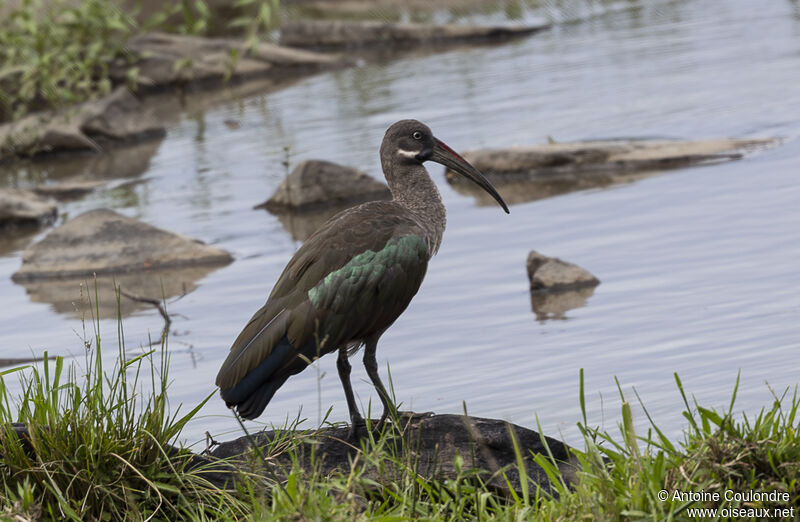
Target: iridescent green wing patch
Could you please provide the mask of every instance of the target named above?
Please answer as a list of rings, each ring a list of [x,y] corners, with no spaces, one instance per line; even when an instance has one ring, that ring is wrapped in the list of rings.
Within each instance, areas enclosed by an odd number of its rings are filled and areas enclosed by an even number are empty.
[[[392,281],[386,281],[387,272],[396,273],[399,269],[403,274],[403,279],[412,272],[415,276],[421,270],[423,276],[427,265],[427,247],[423,237],[416,235],[409,235],[401,237],[389,239],[379,251],[367,250],[355,256],[342,267],[333,271],[308,292],[309,299],[317,309],[323,309],[338,313],[342,313],[349,309],[362,308],[376,305],[375,298],[383,290],[392,285]]]

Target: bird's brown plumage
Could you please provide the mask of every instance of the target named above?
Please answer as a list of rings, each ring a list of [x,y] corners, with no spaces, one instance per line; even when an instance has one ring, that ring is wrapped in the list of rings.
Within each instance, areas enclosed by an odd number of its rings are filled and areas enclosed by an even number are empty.
[[[368,203],[348,210],[334,217],[304,243],[285,268],[264,306],[256,312],[234,342],[229,355],[218,374],[217,381],[225,399],[227,390],[234,388],[245,376],[270,356],[274,348],[284,336],[297,352],[280,365],[275,377],[282,377],[282,370],[301,370],[305,365],[298,364],[297,359],[309,362],[344,345],[361,342],[371,335],[378,334],[388,328],[405,309],[421,284],[427,267],[428,258],[427,251],[421,248],[399,255],[386,255],[382,261],[385,266],[366,266],[360,275],[341,273],[342,282],[331,281],[331,289],[322,284],[326,277],[341,270],[355,257],[368,251],[379,253],[394,239],[405,237],[419,237],[419,245],[425,245],[424,230],[410,213],[397,203],[389,201]],[[308,294],[320,286],[316,306]]]
[[[357,407],[350,382],[349,349],[365,343],[364,364],[384,407],[381,424],[393,406],[378,374],[375,354],[379,337],[406,308],[421,285],[429,260],[439,248],[446,223],[446,212],[440,195],[422,163],[431,160],[452,168],[488,191],[508,213],[507,205],[483,175],[432,134],[429,128],[416,120],[401,120],[387,130],[380,150],[381,164],[393,195],[393,201],[366,203],[338,214],[307,240],[287,265],[263,307],[256,312],[237,338],[217,377],[223,399],[244,418],[256,418],[288,377],[303,370],[312,360],[338,349],[337,369],[344,389],[353,426],[363,421]]]

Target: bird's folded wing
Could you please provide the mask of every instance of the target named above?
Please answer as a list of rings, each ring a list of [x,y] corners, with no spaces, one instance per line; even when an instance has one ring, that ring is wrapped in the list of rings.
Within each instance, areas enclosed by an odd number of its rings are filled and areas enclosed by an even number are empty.
[[[232,345],[231,351],[217,378],[217,384],[223,388],[233,386],[249,372],[267,358],[284,334],[295,348],[311,359],[336,349],[347,332],[357,339],[359,334],[381,326],[387,328],[406,307],[418,289],[427,268],[427,243],[423,230],[413,218],[399,213],[392,202],[375,202],[344,211],[330,220],[301,246],[283,271],[264,306],[257,311]]]

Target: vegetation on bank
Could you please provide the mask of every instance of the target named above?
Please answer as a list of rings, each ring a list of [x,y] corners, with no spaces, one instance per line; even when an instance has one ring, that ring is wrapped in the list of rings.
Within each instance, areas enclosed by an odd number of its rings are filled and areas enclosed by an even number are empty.
[[[624,398],[618,436],[587,426],[581,373],[581,407],[585,418],[579,425],[585,444],[575,455],[580,463],[577,483],[569,487],[548,455],[533,456],[548,473],[555,491],[504,495],[487,487],[481,477],[461,460],[456,462],[457,478],[439,482],[419,474],[408,451],[389,443],[391,432],[363,441],[363,452],[350,469],[325,477],[317,468],[300,469],[299,458],[280,477],[255,473],[261,460],[282,451],[293,455],[305,433],[293,424],[262,453],[254,451],[234,489],[222,490],[207,480],[202,466],[192,465],[192,452],[174,447],[185,424],[195,416],[210,396],[182,415],[167,397],[169,359],[164,339],[160,347],[134,356],[126,351],[121,321],[117,331],[118,351],[113,370],[104,370],[99,321],[93,323],[94,334],[85,338],[86,355],[81,368],[60,358],[46,359],[40,366],[26,366],[0,372],[0,520],[389,520],[420,519],[435,520],[681,520],[698,518],[692,510],[699,507],[726,509],[795,508],[799,507],[800,439],[797,413],[800,397],[784,393],[755,417],[733,418],[737,382],[727,411],[718,412],[689,401],[677,376],[675,381],[687,407],[684,413],[688,424],[683,442],[671,442],[652,421],[644,433],[634,427],[630,405]],[[788,494],[789,501],[740,499],[720,500],[676,498],[674,492],[720,492],[779,492]],[[5,382],[21,375],[21,395],[11,398]],[[25,423],[30,439],[20,439],[10,423]],[[374,471],[385,470],[389,463],[392,479],[377,483]],[[518,463],[523,451],[516,447]]]
[[[158,11],[144,19],[139,8],[124,8],[133,3],[122,0],[21,0],[18,6],[13,8],[5,4],[7,0],[0,0],[0,13],[4,14],[0,35],[0,123],[19,119],[31,112],[49,109],[59,109],[106,94],[114,87],[110,68],[116,67],[123,71],[125,80],[133,88],[137,85],[136,59],[126,48],[127,43],[134,35],[156,30],[195,35],[207,35],[214,19],[204,0],[182,0],[178,2],[165,2]],[[239,14],[225,24],[233,34],[242,35],[252,44],[268,29],[278,0],[235,0],[233,6]]]

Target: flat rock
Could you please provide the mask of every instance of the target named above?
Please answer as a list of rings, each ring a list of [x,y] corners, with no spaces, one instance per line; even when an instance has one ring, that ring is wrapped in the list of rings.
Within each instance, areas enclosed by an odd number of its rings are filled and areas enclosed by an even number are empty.
[[[546,198],[579,190],[602,188],[622,183],[627,183],[659,174],[668,169],[735,160],[754,150],[766,148],[780,143],[779,139],[721,139],[692,141],[646,140],[621,140],[593,141],[542,144],[533,146],[465,151],[462,155],[488,178],[508,204],[517,204]],[[478,205],[489,206],[497,204],[486,192],[448,168],[445,177],[457,192],[474,197]]]
[[[386,184],[378,181],[358,170],[322,160],[307,160],[298,165],[281,183],[270,199],[255,208],[265,208],[272,212],[301,211],[309,211],[331,206],[347,206],[366,201],[391,198],[391,194]]]
[[[16,281],[44,278],[85,277],[95,274],[116,274],[135,271],[202,265],[223,265],[232,262],[231,254],[221,249],[206,245],[194,239],[157,228],[107,209],[99,209],[84,213],[52,231],[44,239],[24,250],[22,267],[11,277]]]
[[[618,140],[544,144],[522,147],[465,151],[463,156],[490,179],[503,181],[517,179],[556,178],[564,174],[579,173],[590,175],[594,173],[623,172],[683,167],[694,164],[739,159],[748,151],[769,146],[777,143],[776,139],[710,139],[693,141],[649,140]],[[462,177],[448,169],[446,176],[449,181],[461,181]]]
[[[434,25],[410,23],[389,23],[380,21],[308,20],[299,20],[282,24],[280,41],[282,45],[315,49],[334,48],[409,46],[477,41],[496,41],[529,35],[550,27],[545,24],[533,26],[497,26],[479,27],[450,24],[446,25]]]
[[[563,261],[561,259],[545,256],[535,251],[530,251],[526,262],[531,291],[539,293],[550,293],[596,286],[601,282],[590,273],[574,264]]]
[[[0,188],[0,229],[37,228],[51,224],[57,216],[57,207],[52,201],[31,191],[9,188]]]
[[[473,468],[485,471],[482,476],[489,486],[501,493],[510,493],[511,488],[519,493],[521,488],[514,449],[510,434],[512,429],[520,447],[529,481],[530,492],[534,495],[538,486],[551,490],[545,471],[533,461],[531,454],[547,455],[546,443],[565,477],[574,479],[575,461],[570,455],[568,446],[564,443],[531,430],[499,420],[444,414],[439,415],[404,413],[401,417],[402,430],[393,442],[399,459],[411,458],[416,462],[415,468],[423,477],[441,480],[455,479],[458,474],[453,464],[457,455],[463,457],[465,469]],[[361,449],[347,440],[348,426],[326,428],[316,432],[294,434],[302,441],[299,452],[300,465],[310,470],[311,454],[315,453],[315,462],[326,475],[337,471],[347,474]],[[281,432],[267,431],[220,444],[211,451],[211,457],[220,458],[246,459],[251,453],[251,439],[260,447],[265,446]],[[388,459],[380,469],[371,467],[365,471],[367,476],[379,483],[385,480],[393,480],[394,466]],[[270,457],[271,472],[279,476],[292,465],[291,458],[286,452]],[[413,455],[403,454],[407,448],[412,448]],[[503,477],[499,470],[504,470],[508,483]]]
[[[83,103],[64,111],[56,112],[51,111],[33,114],[15,122],[0,125],[0,158],[49,152],[78,151],[100,151],[104,146],[164,137],[165,131],[152,113],[144,108],[137,98],[132,95],[125,87],[119,87],[103,98]]]
[[[497,0],[287,0],[287,4],[302,8],[306,12],[321,13],[330,17],[335,14],[341,16],[345,15],[350,16],[360,15],[374,18],[377,13],[384,15],[398,11],[408,11],[413,10],[417,11],[449,9],[474,9],[497,6]]]
[[[269,75],[284,75],[294,72],[310,72],[340,67],[350,63],[347,59],[337,56],[327,55],[296,49],[291,49],[268,43],[260,43],[250,49],[244,41],[227,38],[209,38],[154,32],[133,37],[127,46],[134,56],[139,71],[137,80],[144,89],[162,89],[190,83],[220,83],[227,80],[246,80]],[[120,63],[111,69],[111,76],[118,82],[126,81],[127,63]]]

